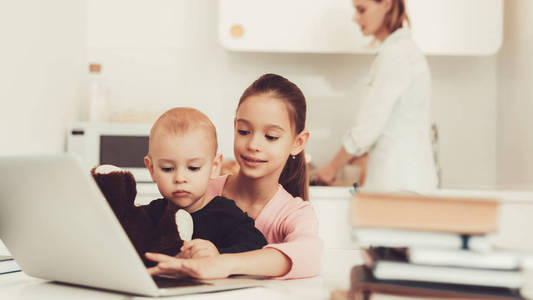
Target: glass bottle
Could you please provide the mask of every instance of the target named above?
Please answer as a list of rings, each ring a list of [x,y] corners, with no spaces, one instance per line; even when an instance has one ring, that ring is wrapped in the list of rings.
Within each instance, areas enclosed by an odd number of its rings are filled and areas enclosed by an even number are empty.
[[[89,121],[94,122],[110,122],[111,110],[110,102],[108,98],[108,93],[101,74],[101,64],[95,63],[91,63],[89,66]]]

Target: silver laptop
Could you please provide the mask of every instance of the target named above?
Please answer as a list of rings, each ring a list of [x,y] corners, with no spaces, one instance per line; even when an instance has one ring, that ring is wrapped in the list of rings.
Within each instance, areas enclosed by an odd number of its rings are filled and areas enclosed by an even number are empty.
[[[22,270],[28,275],[55,281],[148,296],[158,296],[175,295],[235,289],[263,285],[263,280],[247,277],[235,277],[217,280],[171,279],[150,276],[132,244],[88,171],[84,170],[80,160],[68,154],[59,155],[6,157],[0,157],[0,222],[0,237]]]

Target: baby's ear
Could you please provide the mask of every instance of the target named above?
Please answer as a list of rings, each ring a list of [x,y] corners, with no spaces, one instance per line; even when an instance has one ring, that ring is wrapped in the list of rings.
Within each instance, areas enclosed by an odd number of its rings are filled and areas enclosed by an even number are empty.
[[[148,169],[152,179],[153,181],[153,178],[154,168],[152,159],[148,156],[148,155],[144,157],[144,163],[147,169]]]
[[[213,179],[221,175],[221,171],[223,156],[221,153],[217,153],[219,154],[216,154],[213,160],[212,168],[210,178]]]

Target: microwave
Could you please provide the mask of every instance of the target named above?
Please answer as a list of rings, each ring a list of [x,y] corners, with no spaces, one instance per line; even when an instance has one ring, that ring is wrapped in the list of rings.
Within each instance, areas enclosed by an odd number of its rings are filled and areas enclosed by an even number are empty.
[[[133,174],[138,183],[151,183],[153,182],[147,169],[144,164],[144,158],[148,152],[149,135],[152,124],[103,123],[77,123],[69,127],[67,141],[67,152],[80,156],[84,164],[88,170],[95,166],[105,164],[111,164],[129,171]]]

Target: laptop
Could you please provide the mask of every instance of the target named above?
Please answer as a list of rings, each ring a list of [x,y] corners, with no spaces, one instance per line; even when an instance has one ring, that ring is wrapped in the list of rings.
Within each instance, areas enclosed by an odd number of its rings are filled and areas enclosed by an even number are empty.
[[[22,270],[30,276],[71,284],[148,296],[166,296],[237,289],[264,285],[265,281],[254,277],[239,276],[216,280],[196,280],[188,278],[177,279],[173,278],[153,277],[148,273],[142,261],[89,172],[84,169],[80,159],[67,153],[57,155],[0,157],[0,171],[2,175],[0,182],[0,237]]]

